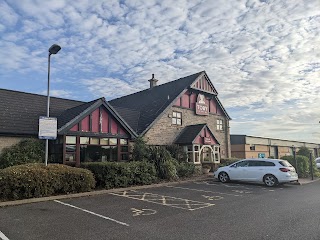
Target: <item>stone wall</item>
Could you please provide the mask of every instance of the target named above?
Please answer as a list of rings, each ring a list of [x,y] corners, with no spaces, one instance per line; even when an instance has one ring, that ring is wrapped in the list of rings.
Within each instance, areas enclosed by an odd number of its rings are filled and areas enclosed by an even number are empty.
[[[219,116],[215,114],[211,114],[207,116],[196,115],[194,110],[177,107],[172,107],[167,111],[166,111],[154,125],[148,130],[144,136],[147,144],[154,145],[168,145],[173,143],[176,138],[184,128],[186,126],[206,123],[220,144],[221,150],[221,158],[226,158],[231,156],[230,134],[229,129],[229,121],[223,116]],[[171,121],[172,111],[182,112],[182,126],[172,125]],[[216,119],[224,119],[224,131],[216,131]]]

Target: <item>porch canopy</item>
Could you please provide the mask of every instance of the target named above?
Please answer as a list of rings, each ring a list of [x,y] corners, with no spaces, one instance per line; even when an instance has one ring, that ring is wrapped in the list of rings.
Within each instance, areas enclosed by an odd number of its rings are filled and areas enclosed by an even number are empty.
[[[220,163],[220,144],[213,134],[209,127],[205,124],[190,125],[185,127],[175,141],[175,145],[176,144],[183,146],[188,155],[188,162],[192,162],[196,164],[204,163],[209,162]]]

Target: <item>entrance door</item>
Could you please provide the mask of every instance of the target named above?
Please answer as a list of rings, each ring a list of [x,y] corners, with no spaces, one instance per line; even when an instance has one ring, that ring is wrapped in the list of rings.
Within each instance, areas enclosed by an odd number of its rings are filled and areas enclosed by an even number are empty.
[[[200,156],[201,162],[213,162],[213,152],[211,146],[202,146],[201,149]]]

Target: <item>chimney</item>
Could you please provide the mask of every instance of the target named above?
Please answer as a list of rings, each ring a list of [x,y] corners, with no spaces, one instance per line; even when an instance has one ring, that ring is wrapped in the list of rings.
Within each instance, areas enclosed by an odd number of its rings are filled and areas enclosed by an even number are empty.
[[[150,89],[156,86],[157,86],[157,82],[158,80],[154,78],[154,74],[152,74],[152,79],[148,80],[150,83]]]

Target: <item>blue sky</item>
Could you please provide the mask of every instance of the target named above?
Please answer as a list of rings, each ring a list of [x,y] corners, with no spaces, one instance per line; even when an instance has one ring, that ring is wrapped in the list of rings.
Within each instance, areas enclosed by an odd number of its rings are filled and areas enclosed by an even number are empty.
[[[236,0],[232,1],[218,0],[141,0],[119,1],[106,0],[100,1],[78,0],[1,0],[0,8],[0,88],[42,94],[46,95],[47,81],[47,64],[48,48],[55,43],[61,46],[62,50],[51,58],[51,96],[88,101],[104,96],[108,100],[148,88],[150,76],[154,73],[160,84],[194,73],[205,70],[219,93],[219,98],[231,117],[231,133],[320,143],[320,0]]]

